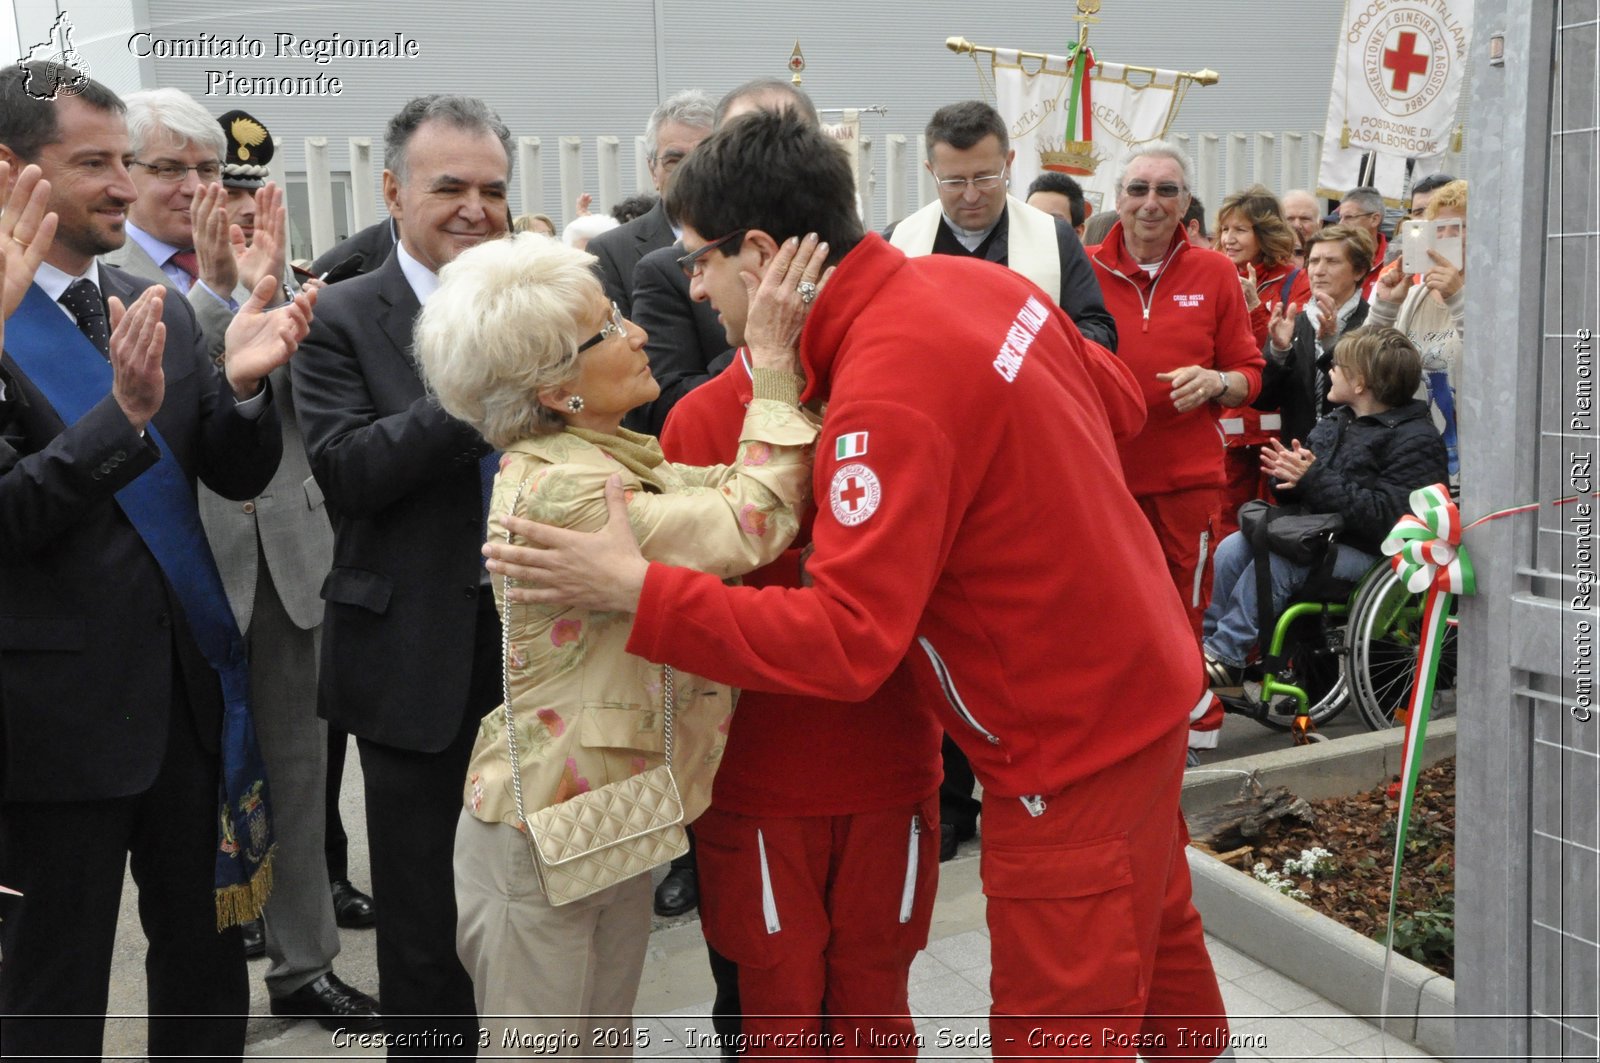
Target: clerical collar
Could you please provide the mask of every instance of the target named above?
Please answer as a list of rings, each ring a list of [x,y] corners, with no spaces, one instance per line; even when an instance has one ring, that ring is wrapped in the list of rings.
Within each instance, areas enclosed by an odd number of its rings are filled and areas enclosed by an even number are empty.
[[[969,252],[975,252],[995,229],[1004,215],[1004,210],[989,227],[979,230],[967,230],[958,225],[946,214],[942,214],[942,220],[962,246]]]

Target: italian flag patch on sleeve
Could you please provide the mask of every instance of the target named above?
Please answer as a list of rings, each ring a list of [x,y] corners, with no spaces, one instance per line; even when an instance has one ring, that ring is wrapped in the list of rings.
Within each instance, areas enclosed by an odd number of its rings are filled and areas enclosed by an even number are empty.
[[[866,455],[868,444],[868,432],[859,432],[858,433],[842,434],[836,438],[836,459],[841,461]]]

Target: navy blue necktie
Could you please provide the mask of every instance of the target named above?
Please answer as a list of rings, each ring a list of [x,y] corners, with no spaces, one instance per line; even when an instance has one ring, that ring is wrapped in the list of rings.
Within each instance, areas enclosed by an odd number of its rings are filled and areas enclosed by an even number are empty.
[[[57,300],[75,316],[77,326],[103,356],[109,359],[109,325],[105,303],[96,284],[85,277],[73,282]]]

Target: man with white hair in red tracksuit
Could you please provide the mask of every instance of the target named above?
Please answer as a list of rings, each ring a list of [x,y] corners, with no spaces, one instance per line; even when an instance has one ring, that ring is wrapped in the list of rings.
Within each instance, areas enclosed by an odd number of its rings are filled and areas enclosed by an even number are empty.
[[[992,951],[990,1046],[995,1056],[1231,1059],[1225,1012],[1191,897],[1179,796],[1189,713],[1207,695],[1197,648],[1153,533],[1124,484],[1115,441],[1141,426],[1144,406],[1134,379],[1112,355],[1085,340],[1045,293],[1005,268],[941,255],[910,259],[858,226],[848,162],[823,134],[787,116],[758,114],[727,124],[685,161],[667,194],[682,224],[694,296],[711,300],[737,343],[752,302],[816,298],[798,340],[810,399],[828,401],[814,473],[818,506],[806,587],[729,587],[705,573],[644,562],[632,538],[618,486],[609,491],[613,520],[600,534],[578,534],[521,521],[508,524],[522,545],[488,544],[491,570],[520,580],[513,597],[634,613],[629,651],[748,688],[846,700],[867,698],[903,659],[967,754],[984,789],[982,870]],[[787,269],[803,234],[819,233],[836,268],[819,297]],[[823,741],[795,756],[827,756]]]

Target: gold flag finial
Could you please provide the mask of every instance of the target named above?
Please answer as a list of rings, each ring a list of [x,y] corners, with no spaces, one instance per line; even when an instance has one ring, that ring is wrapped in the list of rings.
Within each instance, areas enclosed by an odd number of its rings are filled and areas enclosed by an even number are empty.
[[[787,65],[791,72],[791,80],[794,85],[798,86],[802,84],[802,74],[806,65],[800,43],[797,39]]]
[[[1077,0],[1078,14],[1072,17],[1080,24],[1078,43],[1080,49],[1087,47],[1087,43],[1090,24],[1100,22],[1099,16],[1103,0]]]

